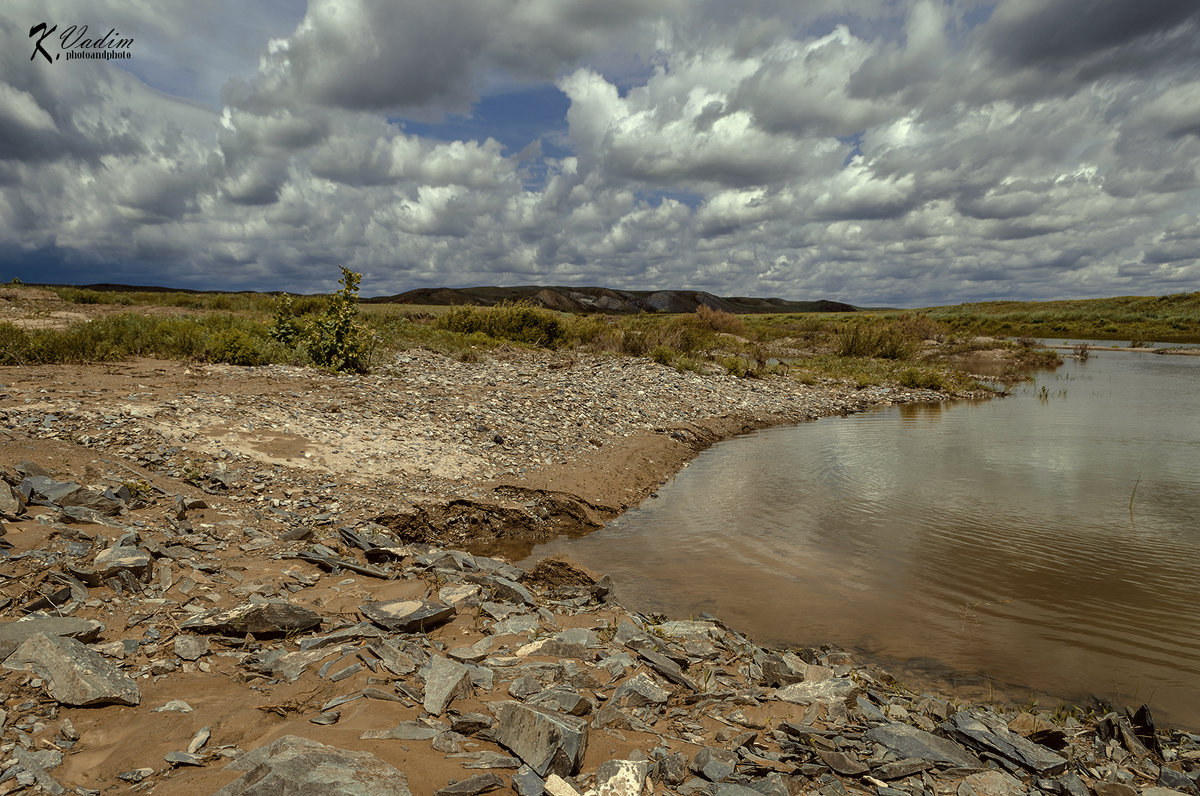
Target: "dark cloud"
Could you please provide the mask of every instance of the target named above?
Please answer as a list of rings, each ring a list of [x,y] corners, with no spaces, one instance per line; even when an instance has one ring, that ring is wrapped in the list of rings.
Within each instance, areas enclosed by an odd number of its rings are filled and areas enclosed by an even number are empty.
[[[1037,0],[1008,0],[1000,4],[983,30],[983,43],[1000,61],[1013,66],[1065,71],[1087,79],[1095,79],[1108,73],[1142,71],[1160,65],[1178,64],[1181,58],[1197,54],[1197,36],[1200,23],[1200,6],[1192,0],[1056,0],[1052,2]]]

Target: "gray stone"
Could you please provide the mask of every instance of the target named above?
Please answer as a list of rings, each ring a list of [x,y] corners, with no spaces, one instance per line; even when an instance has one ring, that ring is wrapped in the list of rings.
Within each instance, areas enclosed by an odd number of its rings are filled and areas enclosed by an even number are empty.
[[[1097,782],[1092,787],[1095,796],[1138,796],[1138,791],[1135,787],[1123,783],[1113,782]]]
[[[624,707],[639,707],[652,704],[663,704],[670,698],[670,692],[666,689],[661,687],[644,671],[627,680],[615,689],[608,704]]]
[[[396,675],[403,676],[411,673],[417,669],[416,661],[409,655],[397,649],[385,639],[381,639],[368,647],[371,653],[379,657],[382,665]]]
[[[785,657],[778,654],[767,654],[759,662],[763,675],[763,682],[768,687],[777,688],[801,682],[805,679],[803,662],[791,655]],[[799,667],[793,664],[798,661]]]
[[[519,796],[543,796],[545,789],[545,782],[527,765],[522,765],[512,777],[512,789]]]
[[[472,691],[471,669],[460,663],[435,655],[431,659],[429,672],[426,679],[423,707],[430,715],[440,716],[454,699],[471,697]]]
[[[1168,767],[1164,766],[1160,771],[1157,783],[1160,786],[1185,793],[1195,793],[1195,785],[1188,775]]]
[[[31,670],[47,681],[49,695],[62,704],[74,706],[85,706],[115,703],[136,706],[140,703],[140,692],[135,682],[101,657],[75,639],[39,634],[26,640],[3,663],[4,667],[16,671]]]
[[[1053,781],[1062,796],[1092,796],[1087,786],[1079,776],[1073,772],[1069,771]]]
[[[509,695],[517,699],[524,700],[541,692],[545,687],[537,678],[526,675],[513,680],[510,684],[508,690]]]
[[[360,606],[361,613],[380,626],[389,631],[403,633],[424,632],[445,623],[454,617],[456,609],[453,605],[447,605],[435,600],[398,600],[386,602],[368,603]]]
[[[716,790],[716,785],[708,781],[698,777],[693,777],[680,785],[677,790],[680,796],[715,796]]]
[[[816,752],[823,762],[836,772],[846,776],[858,776],[868,771],[868,766],[856,758],[843,752],[818,748]]]
[[[472,712],[458,715],[450,715],[451,729],[456,732],[467,735],[471,735],[489,728],[494,725],[494,720],[485,714]]]
[[[890,780],[901,779],[929,769],[934,765],[933,761],[916,758],[906,758],[881,765],[872,772],[875,777],[882,780]]]
[[[1141,796],[1186,796],[1186,794],[1180,791],[1163,787],[1149,787],[1141,789]]]
[[[802,705],[843,703],[849,705],[859,693],[859,687],[852,679],[835,677],[830,679],[800,682],[776,690],[776,697],[781,700]]]
[[[24,495],[16,491],[7,483],[0,481],[0,513],[12,517],[17,517],[25,512],[25,502]]]
[[[536,616],[529,614],[520,614],[498,621],[489,628],[489,633],[496,635],[518,635],[535,631],[540,627],[539,622]]]
[[[148,580],[152,567],[152,556],[146,551],[135,547],[125,546],[119,546],[106,549],[97,554],[92,564],[95,579],[79,578],[89,585],[99,585],[123,571],[129,572],[138,579],[144,581]]]
[[[869,741],[881,744],[902,758],[916,758],[942,764],[966,768],[983,768],[979,759],[955,742],[905,724],[895,723],[873,727],[863,737]]]
[[[596,772],[594,788],[597,796],[641,796],[642,790],[652,765],[651,761],[617,760],[610,760],[602,763]]]
[[[1040,775],[1052,776],[1065,772],[1067,765],[1066,759],[1046,748],[1032,742],[1009,730],[1005,722],[997,716],[978,710],[959,711],[940,727],[948,734],[964,743],[1008,759]]]
[[[478,752],[467,752],[449,756],[465,760],[462,764],[464,768],[473,769],[518,769],[523,765],[518,758],[489,750]]]
[[[209,653],[210,647],[208,638],[200,636],[176,636],[173,642],[173,648],[176,655],[183,660],[194,661]]]
[[[36,784],[39,789],[45,792],[57,795],[66,794],[67,790],[52,776],[48,773],[47,768],[57,767],[62,762],[62,755],[58,752],[56,758],[50,759],[42,752],[29,751],[18,743],[13,749],[12,754],[16,764],[14,773],[19,784],[23,778],[29,780],[23,784]],[[27,777],[20,777],[23,772]]]
[[[665,655],[651,649],[641,648],[637,650],[639,656],[661,675],[670,681],[694,691],[701,690],[697,684],[684,674],[680,666]]]
[[[94,524],[108,527],[123,528],[120,524],[110,519],[105,515],[93,509],[80,506],[65,506],[60,509],[58,518],[61,522],[69,524]]]
[[[496,741],[522,759],[542,778],[551,773],[567,776],[577,772],[582,762],[588,739],[588,725],[585,720],[537,708],[513,701],[503,701],[489,705],[497,717],[497,726],[494,732]]]
[[[558,711],[576,716],[582,716],[590,713],[593,707],[591,702],[578,693],[563,687],[557,687],[540,692],[528,700],[529,704]]]
[[[518,583],[505,577],[493,576],[486,580],[493,587],[496,599],[503,601],[522,604],[529,606],[536,606],[536,601],[530,592]]]
[[[33,636],[38,635],[70,637],[85,643],[92,643],[106,627],[97,621],[73,617],[41,616],[34,616],[11,622],[0,623],[0,660],[7,658],[25,641]]]
[[[704,747],[697,752],[690,765],[690,770],[712,782],[721,782],[734,773],[738,759],[737,754],[726,750],[709,747]]]
[[[444,729],[412,721],[405,721],[390,729],[365,731],[358,737],[362,739],[413,740],[429,740],[444,732]]]
[[[996,770],[991,770],[970,775],[961,782],[957,789],[957,796],[1024,796],[1027,792],[1022,783],[1010,774]]]
[[[367,752],[344,750],[288,734],[270,744],[243,755],[225,768],[248,773],[215,792],[211,796],[293,796],[297,794],[320,794],[324,796],[412,796],[404,773]]]
[[[688,775],[688,762],[685,755],[677,752],[663,757],[655,766],[654,777],[669,786],[674,787],[683,783]]]
[[[70,491],[54,502],[61,506],[78,506],[91,509],[108,516],[117,516],[128,506],[110,490],[103,490],[92,487],[84,487],[80,489]]]
[[[722,783],[717,785],[714,792],[714,796],[763,796],[762,792],[754,788],[748,786],[735,783]]]
[[[447,785],[435,791],[435,796],[472,796],[499,788],[504,787],[504,782],[496,774],[490,773],[479,774],[464,780]]]
[[[186,765],[191,766],[204,766],[203,760],[197,755],[191,753],[178,751],[172,751],[164,755],[164,761],[174,766]]]
[[[62,501],[83,488],[80,484],[73,482],[62,482],[47,476],[33,475],[24,479],[20,486],[23,492],[37,497],[55,505],[64,505]]]
[[[202,632],[235,635],[252,634],[258,636],[274,636],[303,631],[318,627],[322,620],[321,616],[308,608],[281,602],[250,603],[230,609],[218,609],[200,614],[182,623],[179,628]]]

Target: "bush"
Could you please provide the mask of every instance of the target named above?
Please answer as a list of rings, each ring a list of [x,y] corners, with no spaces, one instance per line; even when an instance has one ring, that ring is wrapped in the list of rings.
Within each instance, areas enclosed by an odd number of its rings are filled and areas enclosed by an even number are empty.
[[[650,358],[654,361],[660,364],[669,366],[676,360],[678,356],[677,352],[667,346],[659,345],[654,348],[650,353]]]
[[[268,326],[268,335],[276,341],[285,346],[294,346],[300,343],[305,333],[305,325],[298,317],[293,298],[286,293],[279,295],[275,301],[275,312],[271,321]]]
[[[909,359],[919,350],[922,339],[917,329],[903,321],[884,323],[865,321],[855,321],[847,324],[835,337],[835,352],[844,357],[876,357],[886,359]]]
[[[915,389],[922,389],[941,390],[946,386],[942,375],[936,370],[925,368],[909,367],[900,372],[898,380],[902,386]]]
[[[555,347],[567,338],[568,326],[558,314],[553,311],[521,302],[506,303],[489,308],[464,305],[453,308],[437,320],[437,327],[464,334],[483,333],[493,338],[550,348]]]
[[[696,310],[695,317],[697,324],[701,327],[714,332],[720,332],[744,336],[747,331],[746,326],[742,319],[731,313],[711,308],[706,305],[700,305]]]
[[[368,369],[370,356],[376,342],[375,336],[358,317],[358,286],[362,276],[342,266],[342,289],[329,297],[323,314],[311,320],[304,329],[303,347],[316,365],[335,371],[350,370],[363,373]]]

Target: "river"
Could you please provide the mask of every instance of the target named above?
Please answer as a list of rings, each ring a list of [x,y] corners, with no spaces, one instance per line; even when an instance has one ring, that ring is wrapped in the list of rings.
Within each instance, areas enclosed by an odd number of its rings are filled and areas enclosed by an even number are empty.
[[[933,687],[966,699],[1037,700],[1044,708],[1094,695],[1122,705],[1148,702],[1161,722],[1200,731],[1200,357],[1101,352],[1045,373],[1001,399],[933,405],[911,405],[763,431],[720,443],[699,456],[652,499],[587,537],[541,545],[531,558],[562,552],[615,579],[620,600],[635,609],[682,616],[708,612],[764,643],[803,646],[832,643],[884,664],[913,687]]]

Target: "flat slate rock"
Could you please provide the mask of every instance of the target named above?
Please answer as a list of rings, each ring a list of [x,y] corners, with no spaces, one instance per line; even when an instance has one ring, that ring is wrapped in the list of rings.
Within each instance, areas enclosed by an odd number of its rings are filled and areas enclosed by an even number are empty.
[[[906,724],[895,723],[876,726],[865,733],[864,738],[869,741],[881,744],[902,758],[914,758],[964,768],[983,768],[982,763],[977,757],[953,741],[932,734]]]
[[[454,617],[456,609],[453,605],[447,605],[435,600],[397,600],[393,601],[361,604],[359,611],[365,616],[386,630],[403,633],[424,632],[445,623]]]
[[[141,697],[136,682],[75,639],[39,634],[26,639],[3,663],[4,667],[16,671],[32,670],[48,682],[48,692],[52,698],[65,705],[78,706],[112,704],[139,705]]]
[[[433,796],[475,796],[482,793],[504,787],[504,781],[498,776],[491,772],[473,776],[467,779],[449,784],[435,791]]]
[[[470,667],[437,655],[431,656],[430,669],[426,679],[423,707],[431,715],[440,716],[454,699],[471,697],[472,691],[472,679]]]
[[[613,692],[608,703],[621,707],[640,707],[653,704],[662,704],[668,701],[671,692],[657,684],[651,676],[644,672],[640,672],[619,685]]]
[[[781,700],[801,705],[816,704],[831,704],[839,702],[848,703],[856,698],[859,692],[859,686],[852,679],[835,677],[830,679],[800,682],[780,688],[776,692],[776,697]]]
[[[0,623],[0,661],[8,657],[25,641],[35,635],[71,637],[84,643],[91,643],[104,631],[105,625],[97,621],[73,617],[45,616],[47,617],[31,617],[16,621]]]
[[[200,614],[182,623],[180,629],[216,634],[241,635],[249,633],[258,636],[285,635],[292,632],[302,632],[319,626],[323,618],[318,613],[301,606],[278,602],[248,603],[229,609],[219,609]]]
[[[564,777],[576,773],[582,763],[588,740],[588,723],[583,719],[537,708],[513,701],[502,701],[488,706],[497,715],[497,726],[494,731],[496,741],[519,757],[541,777],[554,773]]]
[[[1002,719],[986,712],[975,710],[963,710],[954,715],[940,726],[947,734],[968,745],[1005,758],[1043,776],[1053,776],[1064,772],[1068,764],[1067,760],[1054,752],[1011,731]]]
[[[225,768],[248,773],[215,792],[211,796],[292,796],[296,794],[320,794],[324,796],[412,796],[406,775],[368,752],[344,750],[289,734],[242,756]]]

